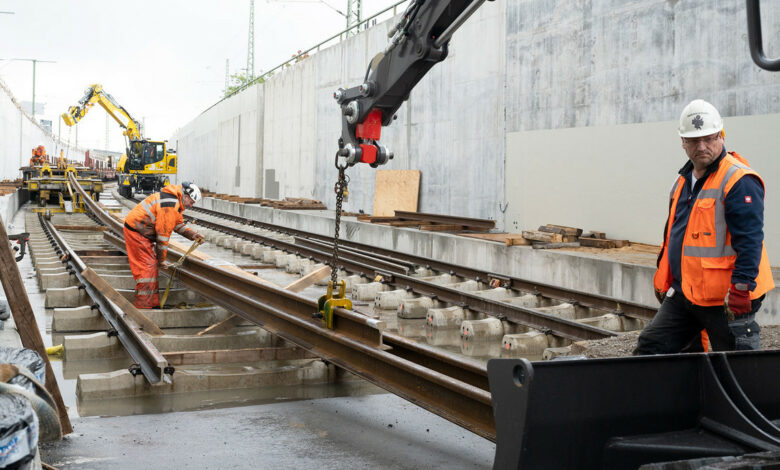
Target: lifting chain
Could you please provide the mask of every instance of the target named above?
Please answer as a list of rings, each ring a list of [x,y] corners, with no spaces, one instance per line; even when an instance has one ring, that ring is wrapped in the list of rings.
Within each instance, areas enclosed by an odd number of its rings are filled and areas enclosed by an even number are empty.
[[[341,216],[342,212],[342,207],[345,191],[347,190],[348,178],[345,173],[347,165],[339,165],[337,162],[336,166],[338,170],[338,178],[334,188],[336,195],[336,205],[335,226],[334,237],[333,254],[331,262],[331,281],[334,286],[337,284],[339,256],[339,240]]]

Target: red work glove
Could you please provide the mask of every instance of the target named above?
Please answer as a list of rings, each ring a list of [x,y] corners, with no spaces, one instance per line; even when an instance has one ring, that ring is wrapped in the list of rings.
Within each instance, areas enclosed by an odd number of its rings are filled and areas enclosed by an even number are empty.
[[[752,307],[748,285],[744,283],[738,283],[736,284],[731,284],[730,288],[725,298],[725,309],[728,314],[737,316],[749,313]]]

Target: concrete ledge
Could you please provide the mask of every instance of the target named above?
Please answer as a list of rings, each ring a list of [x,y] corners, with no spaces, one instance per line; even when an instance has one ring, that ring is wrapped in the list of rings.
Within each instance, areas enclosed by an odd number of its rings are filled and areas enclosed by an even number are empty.
[[[177,368],[173,376],[173,384],[150,386],[141,375],[134,376],[126,370],[122,370],[106,373],[80,375],[77,382],[77,395],[79,400],[89,400],[150,395],[157,395],[226,389],[248,388],[313,384],[318,383],[328,383],[330,374],[328,366],[318,360],[308,359],[268,364],[264,367],[255,368],[244,366],[232,368],[223,366],[218,370]]]
[[[77,307],[85,305],[91,305],[91,300],[85,290],[74,287],[66,287],[62,288],[51,288],[46,290],[45,305],[46,308],[58,308]],[[185,289],[172,288],[169,293],[167,305],[176,305],[181,303],[192,304],[202,303],[202,300],[195,292]],[[119,293],[132,302],[135,296],[135,291],[126,289],[116,289]],[[164,288],[159,291],[161,296],[164,292]]]
[[[197,351],[216,349],[233,349],[252,348],[266,346],[274,346],[278,339],[264,330],[257,328],[249,328],[234,334],[216,335],[176,335],[148,336],[149,340],[160,352]],[[116,336],[109,336],[104,332],[89,334],[64,336],[63,341],[64,351],[64,360],[69,361],[76,361],[127,357],[125,350]]]
[[[654,307],[658,305],[654,297],[652,279],[655,270],[654,266],[639,265],[602,258],[590,253],[555,250],[536,250],[526,246],[510,246],[451,234],[421,231],[412,229],[359,222],[351,217],[343,217],[341,232],[348,233],[351,241],[387,248],[424,257],[440,259],[449,263],[466,266],[534,281],[622,299]],[[286,211],[260,206],[236,203],[205,197],[201,206],[213,210],[296,229],[311,231],[323,235],[332,236],[334,211]],[[777,288],[768,293],[757,318],[760,324],[780,324],[780,295]]]

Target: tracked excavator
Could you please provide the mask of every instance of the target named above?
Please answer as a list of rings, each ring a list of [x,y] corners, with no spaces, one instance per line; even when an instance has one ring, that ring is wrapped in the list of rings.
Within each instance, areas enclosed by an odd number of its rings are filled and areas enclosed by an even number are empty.
[[[99,104],[121,127],[126,140],[126,151],[117,164],[117,176],[120,194],[129,198],[133,192],[150,193],[157,191],[170,182],[169,175],[177,174],[177,157],[175,150],[167,148],[167,141],[153,141],[142,137],[140,125],[111,95],[105,92],[100,84],[92,84],[86,89],[85,93],[76,106],[72,106],[62,116],[63,120],[67,126],[72,126],[79,122],[95,104]]]
[[[601,359],[565,358],[534,363],[522,358],[489,360],[487,367],[496,431],[495,469],[579,468],[648,469],[699,468],[707,462],[735,459],[750,453],[749,468],[776,468],[780,463],[780,384],[775,377],[780,367],[780,351],[742,351]],[[379,142],[382,126],[389,126],[414,87],[434,65],[446,59],[451,36],[486,0],[435,1],[413,0],[390,32],[388,46],[370,62],[362,84],[334,92],[342,116],[342,131],[334,161],[337,169],[335,243],[328,294],[320,298],[318,316],[328,328],[335,328],[332,315],[333,307],[352,308],[341,283],[337,283],[338,247],[341,206],[347,187],[346,168],[363,163],[375,168],[393,159],[393,153]],[[768,59],[763,52],[759,0],[746,0],[750,51],[756,65],[767,70],[780,71],[780,59]],[[687,461],[675,467],[659,462]]]

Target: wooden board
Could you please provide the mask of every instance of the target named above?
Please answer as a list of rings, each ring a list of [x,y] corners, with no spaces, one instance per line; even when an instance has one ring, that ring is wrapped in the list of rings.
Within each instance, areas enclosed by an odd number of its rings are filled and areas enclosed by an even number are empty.
[[[378,170],[376,173],[376,181],[374,197],[373,216],[393,216],[396,210],[417,212],[421,172],[418,170]]]
[[[142,328],[145,333],[158,336],[165,334],[154,322],[147,317],[128,300],[120,294],[107,282],[103,279],[91,268],[88,267],[80,274],[103,295],[109,300],[116,304],[125,314],[131,318]]]
[[[537,241],[552,243],[559,243],[563,242],[563,236],[559,234],[551,233],[536,231],[523,231],[522,236],[527,239]]]
[[[545,224],[547,225],[540,226],[538,230],[542,232],[556,233],[568,236],[578,237],[582,234],[583,230],[579,228],[558,225],[550,224]]]
[[[3,221],[0,218],[0,281],[23,346],[37,352],[45,363],[45,386],[54,399],[56,404],[63,435],[72,433],[72,426],[45,348],[35,316],[13,253]]]
[[[596,238],[580,237],[579,241],[582,246],[601,248],[609,249],[610,248],[619,248],[630,245],[628,240],[620,240],[604,239]]]
[[[320,268],[284,287],[286,290],[297,293],[324,278],[330,275],[331,271],[329,266],[324,266]],[[201,336],[207,334],[215,334],[222,333],[231,329],[241,321],[241,317],[235,314],[198,332],[196,336]],[[266,281],[266,283],[277,287],[281,287],[273,283]]]
[[[521,245],[531,245],[532,242],[523,238],[522,234],[500,233],[459,233],[458,235],[460,236],[485,240],[506,244],[508,246]]]

